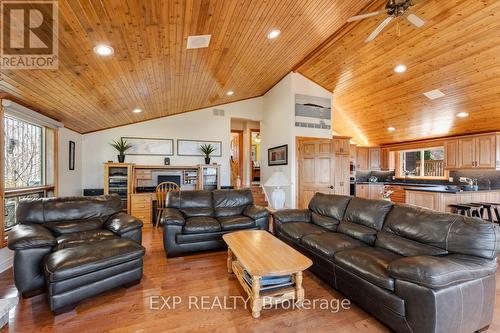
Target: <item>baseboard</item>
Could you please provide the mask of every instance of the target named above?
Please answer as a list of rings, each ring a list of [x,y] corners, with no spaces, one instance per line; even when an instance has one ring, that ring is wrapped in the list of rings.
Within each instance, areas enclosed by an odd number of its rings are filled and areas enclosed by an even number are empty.
[[[0,261],[0,273],[3,272],[11,267],[12,267],[13,263],[13,255],[11,255],[6,258],[1,258],[4,260]]]

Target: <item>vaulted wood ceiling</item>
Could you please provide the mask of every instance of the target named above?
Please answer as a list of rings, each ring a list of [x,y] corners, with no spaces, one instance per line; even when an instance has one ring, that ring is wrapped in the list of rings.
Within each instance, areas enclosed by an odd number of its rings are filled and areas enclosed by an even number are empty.
[[[400,36],[397,36],[394,22],[372,43],[363,43],[366,38],[384,18],[379,16],[346,26],[298,66],[297,71],[334,93],[334,109],[333,113],[334,130],[344,135],[353,136],[358,143],[373,145],[434,137],[500,130],[500,0],[471,1],[467,0],[425,0],[414,7],[414,12],[428,22],[423,28],[417,29],[402,19]],[[438,88],[447,95],[431,102],[422,93]],[[395,74],[392,69],[399,64],[406,64],[409,70],[403,74]],[[470,117],[462,119],[456,117],[457,112],[468,112]],[[380,9],[386,1],[377,1],[371,9]],[[395,132],[386,131],[391,126],[397,128]]]
[[[277,1],[223,0],[68,0],[59,2],[59,50],[60,66],[58,70],[0,70],[0,94],[18,101],[62,122],[68,127],[82,133],[187,111],[262,95],[284,76],[306,56],[344,25],[347,18],[359,12],[370,0],[283,0]],[[186,43],[188,35],[212,34],[212,40],[208,49],[186,50]],[[107,58],[97,56],[92,50],[98,43],[110,43],[116,54]],[[272,42],[266,38],[267,32],[276,27],[282,30],[282,35]],[[138,106],[145,111],[136,115],[130,111]],[[228,89],[236,93],[230,97],[226,96]]]

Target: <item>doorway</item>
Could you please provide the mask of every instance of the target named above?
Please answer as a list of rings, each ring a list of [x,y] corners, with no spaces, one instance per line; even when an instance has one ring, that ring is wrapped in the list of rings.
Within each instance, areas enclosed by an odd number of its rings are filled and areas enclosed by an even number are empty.
[[[243,171],[243,130],[233,129],[235,130],[231,130],[231,162],[230,160],[231,168],[231,186],[237,189],[241,188],[242,183]]]
[[[260,129],[250,129],[250,152],[249,156],[250,156],[249,162],[250,162],[249,168],[250,172],[250,177],[251,185],[256,185],[260,184],[260,172],[261,150],[261,138]]]

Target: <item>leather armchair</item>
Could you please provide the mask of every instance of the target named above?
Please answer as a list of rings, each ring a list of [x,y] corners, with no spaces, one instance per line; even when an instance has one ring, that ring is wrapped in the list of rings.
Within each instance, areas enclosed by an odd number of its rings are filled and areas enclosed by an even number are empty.
[[[89,197],[47,198],[42,199],[22,200],[17,207],[16,215],[18,224],[9,231],[8,240],[8,248],[14,251],[14,276],[17,289],[26,297],[38,294],[45,290],[46,284],[42,263],[45,257],[62,249],[74,247],[94,242],[118,238],[132,240],[136,243],[140,244],[142,240],[142,222],[122,212],[120,197],[112,194],[111,196]]]

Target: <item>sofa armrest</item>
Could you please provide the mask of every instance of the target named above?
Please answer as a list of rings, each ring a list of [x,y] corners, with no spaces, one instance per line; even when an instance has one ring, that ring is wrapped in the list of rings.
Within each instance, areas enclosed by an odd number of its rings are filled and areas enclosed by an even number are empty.
[[[182,226],[185,224],[185,220],[183,215],[178,209],[172,208],[167,208],[163,210],[160,222],[163,225],[173,225]]]
[[[482,278],[489,275],[495,274],[497,267],[497,263],[496,259],[487,259],[458,254],[454,254],[443,256],[421,256],[405,257],[391,262],[388,267],[389,273],[393,278],[408,281],[428,288],[435,289],[443,288],[451,285]]]
[[[37,248],[48,247],[52,247],[56,245],[56,239],[50,230],[46,228],[42,225],[34,224],[18,224],[9,231],[8,236],[8,248],[12,250],[17,250]]]
[[[257,220],[263,218],[268,218],[269,216],[269,211],[264,207],[256,205],[251,205],[247,207],[246,207],[242,215],[252,218],[253,220]]]
[[[110,216],[106,222],[105,222],[103,227],[108,230],[120,236],[126,233],[137,229],[141,229],[143,225],[142,221],[134,217],[123,212],[120,212]]]
[[[281,210],[274,213],[273,214],[274,221],[278,223],[299,222],[311,222],[311,214],[310,210],[306,209],[284,209],[286,210]]]

